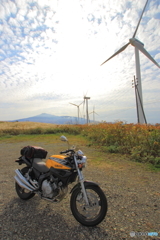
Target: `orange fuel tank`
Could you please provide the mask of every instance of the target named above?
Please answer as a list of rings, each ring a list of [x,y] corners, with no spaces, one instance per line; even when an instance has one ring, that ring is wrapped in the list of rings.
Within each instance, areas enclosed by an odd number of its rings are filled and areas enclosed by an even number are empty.
[[[53,155],[48,158],[50,159],[47,159],[46,164],[47,167],[50,168],[52,167],[56,169],[71,170],[71,167],[66,164],[68,162],[65,160],[66,156],[60,155]]]

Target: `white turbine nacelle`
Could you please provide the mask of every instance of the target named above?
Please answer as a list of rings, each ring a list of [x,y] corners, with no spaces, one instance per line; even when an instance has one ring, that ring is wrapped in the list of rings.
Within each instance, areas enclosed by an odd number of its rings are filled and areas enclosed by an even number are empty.
[[[142,42],[135,38],[130,38],[132,39],[129,39],[130,44],[135,47],[137,43],[138,44],[139,44],[144,47],[144,44]]]

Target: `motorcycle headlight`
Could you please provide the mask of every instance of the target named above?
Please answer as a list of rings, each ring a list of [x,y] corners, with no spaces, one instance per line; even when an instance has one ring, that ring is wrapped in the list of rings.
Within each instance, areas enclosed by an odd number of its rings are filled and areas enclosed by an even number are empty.
[[[87,158],[86,156],[81,156],[81,160],[79,160],[77,161],[79,169],[80,168],[84,168],[86,166]]]

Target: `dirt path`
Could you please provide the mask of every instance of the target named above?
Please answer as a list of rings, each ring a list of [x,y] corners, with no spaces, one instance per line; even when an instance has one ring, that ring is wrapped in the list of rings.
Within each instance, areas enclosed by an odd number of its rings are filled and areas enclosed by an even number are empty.
[[[126,162],[121,159],[118,164],[112,164],[117,160],[112,160],[113,162],[106,163],[102,162],[99,166],[92,163],[92,159],[88,159],[88,165],[85,171],[85,175],[86,179],[94,181],[100,184],[108,199],[109,210],[105,219],[99,226],[92,228],[88,228],[80,225],[72,216],[69,206],[69,201],[70,193],[60,204],[54,204],[41,200],[36,196],[28,201],[21,201],[16,194],[14,187],[14,170],[19,167],[13,160],[19,156],[19,151],[23,146],[35,143],[22,142],[24,143],[0,143],[0,177],[1,189],[0,208],[1,212],[0,221],[0,239],[5,240],[35,240],[39,239],[52,240],[73,240],[94,239],[98,240],[141,239],[160,239],[156,237],[151,238],[147,237],[140,237],[136,238],[130,237],[130,232],[159,232],[160,236],[160,173],[149,172],[140,168],[135,164]],[[56,145],[47,144],[39,143],[39,145],[46,148],[50,155],[59,152]],[[95,150],[85,147],[86,156]]]

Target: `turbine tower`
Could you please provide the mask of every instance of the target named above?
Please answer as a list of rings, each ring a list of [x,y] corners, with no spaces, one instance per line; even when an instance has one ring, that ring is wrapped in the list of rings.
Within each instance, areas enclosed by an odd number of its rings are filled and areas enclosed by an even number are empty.
[[[95,123],[95,114],[99,115],[95,112],[95,105],[93,108],[93,111],[88,114],[92,114],[93,112],[93,120]]]
[[[78,110],[78,125],[79,123],[79,109],[80,105],[84,102],[81,103],[78,105],[71,103],[69,104],[76,106]]]
[[[87,125],[89,123],[89,119],[88,108],[88,100],[91,98],[89,97],[84,96],[84,101],[83,101],[85,105],[85,101],[86,103],[86,113]]]
[[[128,43],[121,48],[109,58],[104,62],[100,65],[102,65],[121,52],[125,50],[128,46],[130,43],[134,48],[135,46],[135,53],[136,71],[136,79],[138,82],[137,89],[138,87],[139,97],[137,101],[138,110],[139,122],[140,123],[142,124],[145,123],[145,119],[143,105],[142,91],[141,76],[140,68],[139,51],[140,51],[148,58],[159,68],[160,68],[159,64],[157,63],[147,51],[144,47],[144,44],[135,38],[135,36],[136,34],[141,20],[146,7],[148,2],[148,0],[147,0],[143,10],[141,14],[140,18],[135,31],[132,38],[130,38]]]

